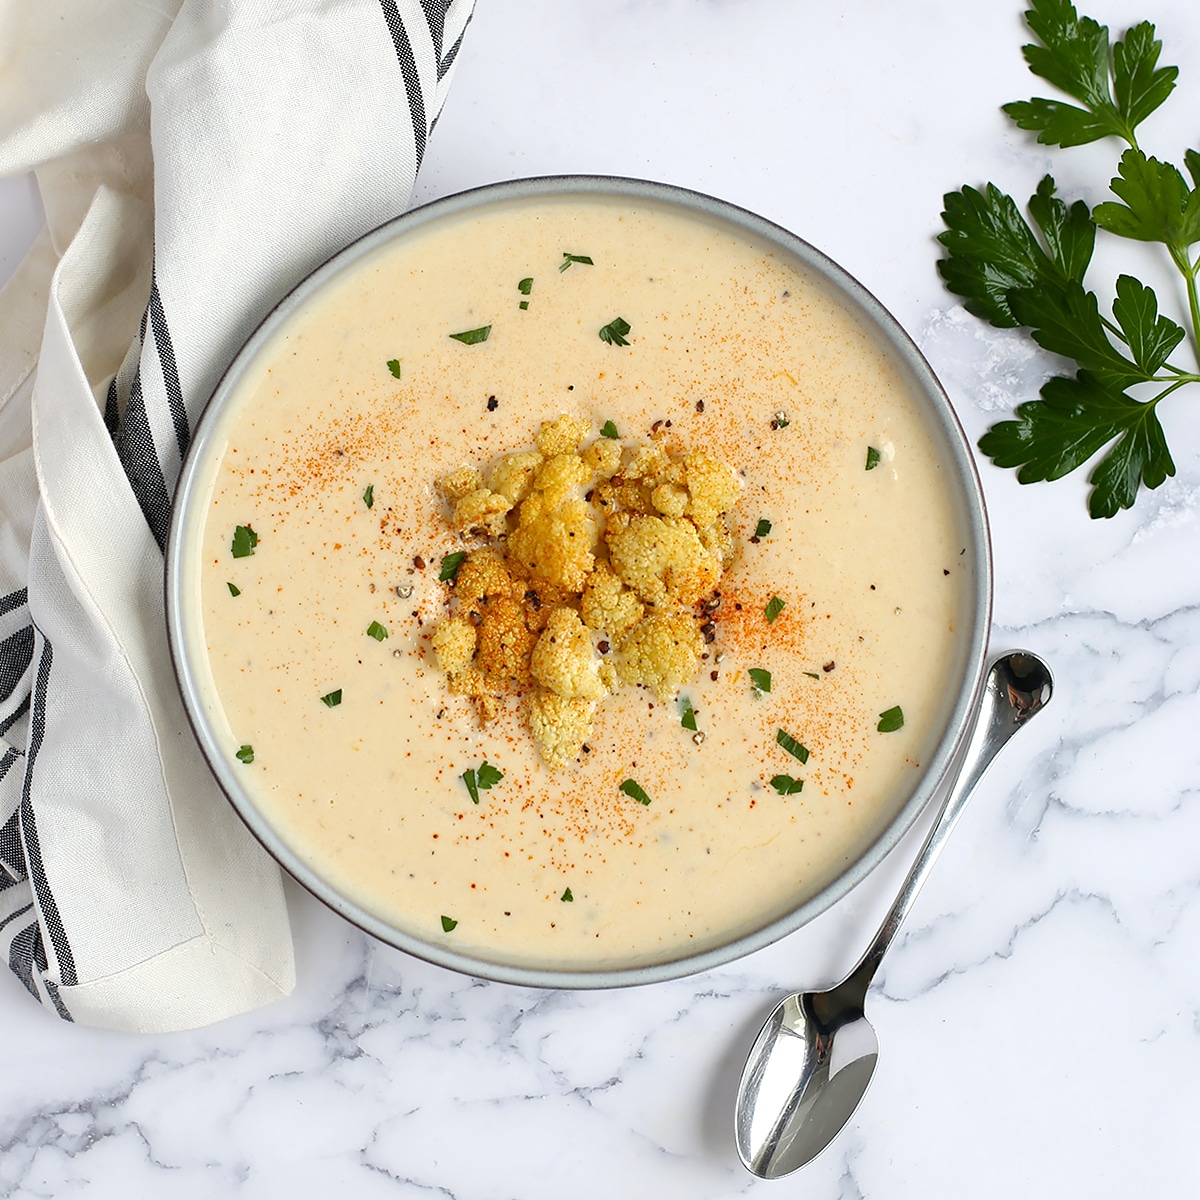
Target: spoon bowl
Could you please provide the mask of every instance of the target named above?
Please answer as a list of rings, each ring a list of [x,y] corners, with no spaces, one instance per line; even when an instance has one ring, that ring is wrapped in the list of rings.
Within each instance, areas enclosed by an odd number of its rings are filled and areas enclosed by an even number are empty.
[[[992,665],[951,785],[940,812],[898,896],[863,958],[844,980],[828,990],[793,993],[777,1006],[751,1048],[739,1087],[736,1111],[736,1142],[742,1162],[753,1173],[764,1178],[779,1178],[808,1163],[834,1139],[856,1110],[873,1076],[878,1054],[878,1039],[864,1012],[867,991],[877,969],[977,782],[1004,743],[1049,702],[1053,682],[1047,665],[1034,654],[1018,651],[1001,656]]]

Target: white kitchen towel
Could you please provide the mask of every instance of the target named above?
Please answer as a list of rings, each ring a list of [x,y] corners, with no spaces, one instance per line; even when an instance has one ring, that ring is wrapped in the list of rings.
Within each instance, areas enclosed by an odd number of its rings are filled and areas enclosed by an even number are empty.
[[[65,1019],[127,1030],[168,1030],[207,1023],[276,999],[294,985],[292,948],[279,872],[223,801],[194,743],[175,686],[165,638],[162,549],[181,456],[218,376],[247,335],[289,289],[341,246],[404,210],[471,14],[472,0],[79,0],[0,0],[0,175],[36,171],[48,226],[0,297],[0,949],[28,990]]]

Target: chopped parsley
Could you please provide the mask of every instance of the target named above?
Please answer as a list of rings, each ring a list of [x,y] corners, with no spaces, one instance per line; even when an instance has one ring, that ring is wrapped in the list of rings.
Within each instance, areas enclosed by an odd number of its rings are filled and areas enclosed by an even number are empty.
[[[527,310],[529,307],[529,301],[525,300],[521,300],[519,303],[519,309],[523,310]]]
[[[770,534],[772,527],[771,521],[765,518],[760,518],[757,523],[754,536],[760,538],[766,537]]]
[[[695,712],[689,698],[683,697],[681,701],[682,709],[681,721],[680,724],[683,729],[693,732],[697,732],[697,726]]]
[[[771,671],[762,668],[752,667],[748,671],[752,686],[757,694],[770,693],[772,680]]]
[[[904,717],[901,707],[897,705],[879,714],[880,719],[877,725],[877,731],[886,733],[896,731],[904,727]]]
[[[231,596],[236,597],[241,594],[241,590],[236,585],[228,581],[227,586],[230,592]]]
[[[392,375],[397,379],[401,378],[401,360],[397,359],[387,360],[386,365]]]
[[[574,255],[563,251],[563,260],[559,265],[560,272],[564,272],[574,263],[585,265],[594,265],[592,257],[581,255]]]
[[[605,422],[600,431],[600,436],[607,439],[618,439],[620,436],[614,422],[610,419]]]
[[[777,732],[776,741],[782,748],[802,763],[806,763],[811,755],[808,749],[800,743],[783,729],[779,728]]]
[[[466,551],[457,551],[443,556],[438,581],[454,583],[459,569],[466,556]]]
[[[244,764],[250,764],[254,762],[254,752],[253,747],[249,744],[243,744],[236,752],[236,758]]]
[[[504,778],[503,772],[485,760],[478,769],[468,768],[461,776],[466,786],[473,803],[480,804],[479,790],[489,790]]]
[[[800,793],[803,787],[803,780],[796,779],[785,773],[773,776],[770,783],[780,795],[785,796]]]
[[[776,595],[773,595],[766,605],[764,610],[764,614],[768,623],[773,623],[784,609],[786,602]]]
[[[259,539],[257,533],[249,526],[237,525],[231,543],[231,553],[234,558],[241,558],[253,555]]]
[[[374,500],[373,491],[373,484],[369,484],[365,490],[362,497],[363,501],[368,509],[372,509]]]
[[[619,791],[632,798],[639,803],[646,806],[650,805],[651,801],[650,797],[638,783],[630,777],[620,784]]]
[[[616,317],[610,323],[600,328],[598,336],[603,342],[616,346],[625,346],[629,344],[625,336],[630,332],[631,326],[622,317]]]
[[[808,677],[814,679],[820,679],[821,677],[819,673],[808,671],[803,673]]]
[[[531,294],[533,281],[532,277],[526,277],[519,281],[517,286],[519,291],[522,295],[527,296]]]
[[[452,339],[460,342],[465,345],[472,345],[485,342],[490,334],[491,324],[478,328],[448,335]]]
[[[865,471],[873,470],[880,463],[880,451],[872,446],[868,446],[866,454]]]
[[[339,688],[320,697],[321,702],[330,708],[340,705],[342,698],[342,689]]]
[[[574,898],[570,887],[567,887],[562,894],[560,898],[561,902],[573,902]]]
[[[377,641],[380,642],[388,638],[388,632],[385,626],[377,621],[372,621],[367,630],[367,635]]]
[[[458,923],[456,920],[445,915],[441,915],[440,920],[443,931],[448,933],[454,930]]]

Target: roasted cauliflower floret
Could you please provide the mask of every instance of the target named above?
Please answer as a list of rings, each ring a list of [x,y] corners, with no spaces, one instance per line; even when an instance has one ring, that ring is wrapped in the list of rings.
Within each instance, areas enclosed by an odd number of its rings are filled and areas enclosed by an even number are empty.
[[[559,454],[545,460],[535,473],[532,486],[544,494],[546,507],[556,507],[569,497],[571,489],[583,483],[589,476],[588,470],[581,458],[574,454]]]
[[[470,665],[475,653],[476,645],[476,631],[469,621],[458,617],[450,617],[440,622],[432,637],[432,644],[440,669],[449,674],[459,671]]]
[[[645,685],[661,699],[667,699],[694,676],[704,644],[693,618],[687,613],[651,615],[635,627],[622,643],[616,672],[623,683]]]
[[[555,509],[543,510],[526,523],[526,512],[539,494],[535,493],[522,506],[519,526],[508,537],[508,553],[536,580],[543,580],[556,587],[578,593],[582,590],[595,561],[593,551],[598,535],[598,529],[587,504],[581,500],[567,501]]]
[[[643,600],[653,606],[668,602],[690,606],[715,587],[720,577],[721,565],[717,556],[704,547],[693,524],[685,519],[618,514],[609,519],[606,536],[613,571]]]
[[[500,596],[489,600],[479,608],[481,618],[477,631],[477,648],[474,663],[483,672],[492,692],[516,691],[530,684],[530,657],[536,638],[526,627],[522,605],[516,599]]]
[[[564,414],[555,420],[543,422],[536,439],[538,450],[547,458],[561,454],[573,453],[590,432],[591,425],[588,421],[574,418]]]
[[[488,547],[482,547],[469,553],[460,565],[454,583],[454,593],[463,606],[473,605],[485,597],[511,594],[515,588],[510,571],[505,562],[496,551]]]
[[[468,465],[449,472],[438,479],[436,485],[439,491],[450,501],[457,501],[469,493],[483,487],[483,479],[478,470]]]
[[[552,770],[578,757],[591,730],[595,701],[561,696],[548,692],[539,691],[531,698],[529,706],[529,725],[543,759]]]
[[[581,601],[581,615],[584,623],[591,629],[608,633],[613,639],[618,640],[644,616],[644,606],[638,599],[604,563],[599,563],[589,577]]]
[[[665,450],[658,444],[634,447],[626,456],[626,461],[621,473],[628,480],[645,480],[650,487],[658,483],[661,476],[669,467],[670,461]]]
[[[478,488],[462,496],[455,505],[453,524],[459,531],[471,531],[480,530],[492,536],[498,536],[505,531],[505,514],[513,507],[507,498],[486,488]]]
[[[652,490],[650,499],[653,506],[657,511],[665,516],[674,517],[683,517],[690,501],[687,489],[673,483],[661,483]]]
[[[589,631],[575,611],[567,607],[560,607],[553,610],[532,652],[530,667],[533,677],[547,690],[565,698],[598,699],[608,692],[599,676],[600,661],[593,647]]]
[[[588,470],[594,474],[606,479],[615,474],[620,465],[622,450],[621,443],[617,439],[602,437],[596,440],[582,452],[580,456]]]
[[[741,485],[737,475],[729,466],[713,457],[704,450],[695,450],[685,456],[683,462],[686,472],[686,484],[690,499],[687,512],[698,528],[708,527],[735,505],[740,493]]]
[[[543,461],[541,454],[534,452],[514,452],[501,457],[487,474],[487,485],[490,490],[504,496],[515,508],[525,497],[531,488],[534,476]]]

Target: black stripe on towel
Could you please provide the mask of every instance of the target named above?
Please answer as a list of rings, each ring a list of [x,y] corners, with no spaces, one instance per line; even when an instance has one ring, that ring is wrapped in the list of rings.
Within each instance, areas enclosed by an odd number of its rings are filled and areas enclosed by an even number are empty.
[[[160,361],[169,408],[181,458],[185,454],[190,440],[190,429],[171,339],[155,274],[153,270],[149,307],[151,323]]]
[[[33,657],[34,645],[34,630],[31,624],[0,641],[0,702],[8,700],[13,694],[17,686],[25,676]]]
[[[418,168],[423,158],[427,135],[427,120],[419,75],[409,38],[395,0],[380,0],[384,17],[390,31],[404,82],[412,120],[415,144],[416,161]]]
[[[116,442],[117,452],[136,498],[160,548],[164,547],[170,512],[170,498],[146,412],[139,365],[133,380],[128,401]]]
[[[436,61],[440,62],[441,58],[446,16],[449,8],[450,0],[421,0],[421,6],[424,11],[431,35]]]
[[[469,18],[467,24],[444,58],[439,58],[438,69],[438,81],[440,82],[450,70],[462,45],[471,18]]]
[[[75,965],[67,936],[44,870],[32,802],[31,791],[36,762],[45,735],[47,695],[53,656],[51,643],[43,639],[35,686],[27,761],[21,807],[21,830],[29,873],[33,884],[39,909],[54,948],[62,983],[69,987],[77,982]]]
[[[27,588],[23,587],[0,597],[0,617],[28,603],[28,597]]]

